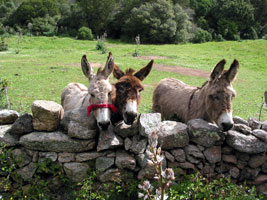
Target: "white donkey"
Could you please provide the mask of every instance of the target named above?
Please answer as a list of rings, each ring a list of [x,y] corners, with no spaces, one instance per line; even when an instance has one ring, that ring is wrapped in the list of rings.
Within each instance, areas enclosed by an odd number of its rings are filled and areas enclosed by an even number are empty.
[[[88,124],[91,124],[96,122],[100,130],[107,130],[110,124],[111,110],[115,112],[115,108],[112,104],[111,96],[112,86],[109,82],[109,77],[113,70],[114,66],[114,60],[112,55],[110,51],[104,69],[99,68],[96,75],[95,75],[92,68],[87,60],[85,55],[82,57],[81,62],[82,71],[89,81],[89,86],[88,88],[82,84],[78,83],[70,83],[65,87],[63,92],[61,96],[61,103],[63,107],[65,112],[70,110],[79,109],[83,109],[88,110],[89,119]]]

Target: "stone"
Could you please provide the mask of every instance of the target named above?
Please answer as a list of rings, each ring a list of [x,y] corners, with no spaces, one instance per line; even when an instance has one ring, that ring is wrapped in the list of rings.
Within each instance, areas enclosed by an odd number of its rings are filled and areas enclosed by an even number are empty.
[[[261,194],[264,194],[262,193],[267,194],[267,183],[262,183],[264,184],[257,185],[256,188],[257,192]]]
[[[228,146],[224,146],[223,148],[222,146],[222,153],[225,154],[232,154],[233,150],[234,149]]]
[[[127,152],[130,148],[132,144],[132,142],[130,138],[126,138],[124,141],[124,147]]]
[[[133,174],[128,172],[124,170],[117,169],[117,168],[115,169],[111,168],[113,169],[109,169],[103,173],[100,174],[98,178],[102,183],[111,182],[117,182],[122,180],[123,179],[128,179],[132,177],[133,179]]]
[[[267,131],[265,131],[260,129],[256,129],[254,130],[253,130],[252,134],[259,139],[265,143],[267,143]]]
[[[149,154],[147,153],[148,149],[145,153],[139,154],[136,156],[136,160],[138,164],[141,168],[145,168],[148,163],[148,161],[150,158],[149,159]]]
[[[15,149],[12,151],[12,155],[15,162],[20,168],[25,166],[31,162],[32,160],[30,156],[22,149],[17,149],[19,148]]]
[[[242,118],[238,116],[234,116],[236,117],[233,117],[234,124],[243,124],[247,126],[249,126],[248,122]]]
[[[123,142],[122,138],[121,138],[115,134],[114,133],[113,131],[109,129],[110,130],[104,131],[100,131],[99,140],[98,139],[97,152],[105,150],[112,149],[122,146],[123,146]]]
[[[193,156],[189,155],[186,155],[186,157],[187,161],[188,161],[193,164],[199,164],[200,162],[200,160],[199,160]]]
[[[231,168],[231,165],[226,163],[222,163],[221,165],[215,168],[216,172],[220,173],[224,173],[228,172]]]
[[[245,169],[243,168],[247,166],[247,162],[245,161],[239,160],[238,159],[237,164],[236,166],[240,169]]]
[[[104,153],[93,151],[92,152],[88,152],[78,153],[76,154],[75,159],[77,162],[82,162],[86,161],[93,160],[99,157],[104,156]]]
[[[22,168],[21,168],[17,170],[16,171],[19,176],[23,178],[22,179],[26,181],[30,181],[33,176],[35,173],[37,169],[37,168],[34,163],[30,162],[32,163],[30,163]]]
[[[119,151],[116,152],[116,158],[115,162],[116,166],[120,169],[125,169],[134,170],[136,166],[136,161],[134,157],[124,151],[119,150]]]
[[[14,123],[17,118],[19,117],[19,113],[17,111],[4,109],[5,110],[0,110],[0,125],[5,125]]]
[[[75,154],[73,153],[67,153],[63,152],[65,153],[58,153],[58,161],[61,163],[74,162],[75,160]],[[77,162],[79,162],[78,160]]]
[[[150,165],[147,165],[139,171],[137,176],[138,180],[142,180],[146,178],[149,179],[153,179],[155,175],[156,172],[154,166],[149,164]]]
[[[33,132],[33,128],[32,115],[25,113],[27,114],[24,114],[18,117],[16,121],[15,121],[10,129],[10,133],[15,134],[20,136],[27,133]]]
[[[184,150],[186,154],[186,156],[190,155],[196,157],[194,158],[205,159],[205,157],[201,151],[199,150],[197,146],[193,145],[189,144],[191,145],[186,146],[184,149]]]
[[[221,161],[221,146],[214,146],[207,148],[204,152],[204,154],[209,163],[216,163]]]
[[[161,114],[159,113],[144,113],[146,114],[141,114],[139,118],[139,134],[145,137],[148,137],[151,133],[156,132],[158,132],[159,128],[159,125],[161,121]]]
[[[265,121],[263,122],[262,123],[261,129],[267,132],[267,121]]]
[[[252,134],[252,131],[250,127],[243,124],[234,124],[232,131],[233,130],[234,130],[238,132],[240,132],[246,135],[248,135]]]
[[[236,167],[232,167],[229,172],[232,178],[233,177],[234,179],[238,178],[239,174],[239,169]]]
[[[252,168],[257,168],[264,164],[267,160],[267,155],[254,155],[252,156],[251,156],[248,162],[248,166]]]
[[[190,139],[190,141],[191,141],[197,144],[201,145],[205,147],[210,147],[214,145],[218,145],[222,144],[225,138],[225,134],[214,124],[208,122],[201,119],[195,119],[191,120],[187,123],[188,127],[188,131]]]
[[[255,154],[267,151],[267,144],[259,140],[259,139],[252,135],[247,136],[242,134],[235,131],[228,131],[228,133],[226,139],[227,144],[238,151],[253,154]]]
[[[56,102],[50,101],[39,100],[35,100],[32,104],[33,124],[34,130],[43,131],[54,131],[58,129],[60,122],[63,117],[64,113],[64,111],[61,105],[57,104]]]
[[[4,144],[8,147],[16,146],[17,145],[19,141],[19,137],[10,133],[9,131],[12,125],[0,125],[0,143]]]
[[[252,130],[256,129],[260,129],[261,127],[261,122],[256,118],[251,118],[251,116],[248,120],[249,128],[250,126]]]
[[[19,144],[31,150],[43,151],[62,152],[67,152],[71,153],[76,152],[82,152],[90,150],[92,150],[95,146],[96,141],[94,139],[88,140],[84,140],[72,139],[67,135],[62,132],[58,131],[54,132],[33,132],[22,136],[19,141]]]
[[[96,170],[103,172],[104,171],[108,169],[112,166],[114,165],[114,157],[103,157],[105,156],[96,158],[96,165],[95,163]]]
[[[236,156],[232,155],[223,155],[222,158],[222,160],[228,163],[237,164],[237,160]]]
[[[117,124],[116,125],[114,128],[114,132],[118,135],[123,138],[131,137],[138,134],[139,132],[139,123],[136,121],[134,121],[132,125],[128,125],[123,121],[122,121]]]
[[[208,163],[205,163],[205,166],[202,168],[201,173],[205,174],[205,175],[209,174],[213,174],[214,172],[215,166]]]
[[[158,142],[162,149],[171,149],[175,148],[184,147],[189,144],[189,137],[187,131],[187,126],[184,124],[179,122],[171,121],[164,121],[160,123],[159,128],[160,126],[158,133]]]
[[[90,139],[95,138],[98,133],[98,129],[96,123],[96,121],[91,114],[90,116],[87,115],[87,111],[86,109],[82,109],[78,108],[80,109],[76,109],[65,112],[64,113],[63,120],[62,118],[61,124],[67,132],[69,136],[73,138],[84,139]]]
[[[258,185],[263,183],[267,183],[267,175],[265,174],[259,174],[253,182],[253,184]]]
[[[130,151],[136,154],[140,154],[144,153],[147,145],[147,139],[144,138],[144,139],[139,140],[139,135],[138,137],[137,135],[133,137],[132,144],[130,148]]]
[[[169,160],[171,162],[175,162],[175,159],[173,155],[167,151],[165,152],[164,153],[164,154],[168,161]]]
[[[182,169],[190,170],[194,171],[195,169],[195,168],[194,164],[193,164],[189,162],[182,162],[184,163],[179,163],[179,167],[184,168]]]
[[[67,177],[69,178],[74,182],[80,182],[87,176],[87,172],[89,168],[89,165],[85,163],[73,162],[69,162],[71,163],[64,163],[63,167]]]
[[[240,152],[236,151],[235,154],[238,160],[247,161],[250,159],[250,155],[247,153]]]
[[[267,162],[265,162],[262,166],[261,170],[263,171],[261,172],[267,173]]]
[[[172,155],[174,155],[176,161],[177,160],[179,162],[185,162],[186,158],[186,157],[185,153],[183,149],[173,149],[175,150],[171,150]]]
[[[47,159],[49,159],[53,162],[55,162],[57,159],[57,153],[55,152],[39,152],[39,160],[42,161],[46,162]]]
[[[241,172],[238,180],[240,181],[249,180],[254,180],[258,175],[260,171],[260,168],[250,169],[252,168],[246,167],[245,167]]]

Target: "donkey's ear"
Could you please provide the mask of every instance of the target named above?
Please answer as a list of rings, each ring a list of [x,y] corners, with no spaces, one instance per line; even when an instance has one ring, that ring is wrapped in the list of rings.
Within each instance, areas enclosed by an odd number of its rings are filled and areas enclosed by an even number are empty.
[[[224,69],[224,64],[225,66],[226,60],[224,59],[222,60],[218,63],[217,64],[214,68],[210,76],[210,80],[212,81],[217,79],[222,73]]]
[[[106,63],[104,68],[101,73],[106,79],[109,77],[112,72],[114,68],[114,59],[111,52],[109,52],[109,55],[108,55]]]
[[[225,75],[226,77],[229,81],[230,82],[234,81],[234,80],[236,77],[239,70],[239,63],[235,58],[229,69],[226,73],[225,71],[224,77]]]
[[[121,77],[125,75],[125,73],[120,69],[118,65],[114,64],[113,76],[117,79],[119,80]]]
[[[83,55],[81,61],[81,65],[83,73],[89,80],[90,81],[95,75],[93,71],[93,69],[87,60],[86,55]]]
[[[134,76],[135,76],[142,81],[147,77],[151,70],[154,62],[154,60],[152,60],[146,65],[148,66],[146,66],[135,73]]]

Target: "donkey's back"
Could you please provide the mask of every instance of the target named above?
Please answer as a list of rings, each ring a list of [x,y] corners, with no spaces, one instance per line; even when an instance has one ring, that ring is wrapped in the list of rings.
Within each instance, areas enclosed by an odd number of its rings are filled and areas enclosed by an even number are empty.
[[[167,78],[162,80],[161,80],[157,86],[156,86],[153,97],[153,111],[161,113],[163,118],[168,119],[173,119],[184,122],[186,121],[186,115],[188,110],[187,106],[190,99],[192,92],[197,88],[192,86],[188,85],[181,81],[173,78]]]

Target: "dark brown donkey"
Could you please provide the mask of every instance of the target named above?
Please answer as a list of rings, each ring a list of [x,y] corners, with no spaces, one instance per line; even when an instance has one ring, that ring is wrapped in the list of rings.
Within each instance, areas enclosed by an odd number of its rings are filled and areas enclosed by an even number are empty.
[[[153,59],[145,67],[136,72],[132,69],[127,69],[125,73],[116,65],[114,65],[113,75],[118,81],[113,84],[112,96],[113,104],[117,107],[117,112],[112,114],[111,120],[113,124],[115,124],[120,121],[124,120],[125,124],[131,125],[137,117],[139,104],[141,99],[140,94],[141,91],[144,90],[144,86],[142,85],[142,81],[147,77],[151,70],[153,65]]]
[[[172,78],[168,78],[161,80],[154,91],[153,100],[153,110],[156,112],[160,112],[165,119],[176,118],[178,121],[187,122],[192,119],[201,118],[217,124],[222,130],[226,131],[232,128],[233,124],[232,115],[232,101],[236,94],[231,84],[235,78],[238,72],[239,64],[237,60],[234,60],[229,70],[228,71],[224,71],[225,60],[221,60],[214,68],[210,76],[210,80],[204,83],[202,87],[196,87],[188,85],[178,80]]]

